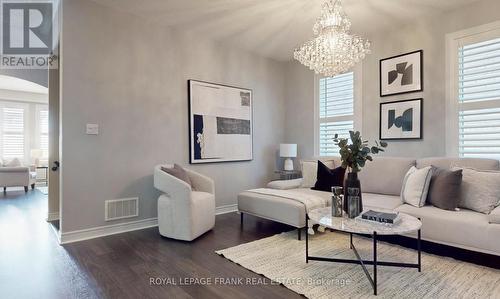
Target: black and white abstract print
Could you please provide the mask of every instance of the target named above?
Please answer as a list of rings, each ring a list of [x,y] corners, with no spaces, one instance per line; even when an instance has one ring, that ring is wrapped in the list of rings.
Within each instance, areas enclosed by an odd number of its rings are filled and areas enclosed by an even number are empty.
[[[411,99],[413,100],[408,100],[380,103],[380,139],[383,140],[412,139],[422,139],[422,123],[423,99]]]
[[[252,160],[253,156],[252,141],[252,90],[192,80],[189,80],[190,128],[190,163],[202,163],[236,161]]]
[[[422,91],[423,89],[422,79],[423,75],[422,71],[422,62],[423,50],[412,52],[380,60],[380,96],[386,96],[411,92]]]

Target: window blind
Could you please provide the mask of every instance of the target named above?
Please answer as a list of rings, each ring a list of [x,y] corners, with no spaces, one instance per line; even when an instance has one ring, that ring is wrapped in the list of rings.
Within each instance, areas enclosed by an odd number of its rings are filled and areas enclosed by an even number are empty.
[[[348,73],[339,75],[334,77],[322,78],[319,81],[319,156],[326,156],[339,155],[339,148],[333,144],[333,139],[336,133],[340,137],[345,138],[349,136],[349,131],[354,129],[354,75],[352,71]]]
[[[10,159],[15,158],[24,159],[25,153],[24,118],[24,114],[25,112],[23,108],[2,107],[2,157],[5,159]]]
[[[463,157],[479,157],[500,158],[500,37],[481,42],[460,46],[458,50],[458,72],[459,130],[459,154]]]
[[[48,110],[40,110],[39,113],[39,122],[40,129],[39,127],[40,133],[39,139],[40,144],[40,148],[43,152],[43,158],[47,159],[48,155]]]

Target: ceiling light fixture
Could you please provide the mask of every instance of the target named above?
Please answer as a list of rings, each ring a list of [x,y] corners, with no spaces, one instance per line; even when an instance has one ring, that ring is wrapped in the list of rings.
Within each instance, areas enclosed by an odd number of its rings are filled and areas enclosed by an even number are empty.
[[[313,27],[314,38],[304,44],[299,48],[294,51],[294,58],[307,67],[319,74],[330,77],[346,72],[365,57],[369,52],[370,42],[360,36],[349,34],[351,23],[347,16],[343,10],[340,0],[328,0],[323,4],[320,17],[318,17]]]

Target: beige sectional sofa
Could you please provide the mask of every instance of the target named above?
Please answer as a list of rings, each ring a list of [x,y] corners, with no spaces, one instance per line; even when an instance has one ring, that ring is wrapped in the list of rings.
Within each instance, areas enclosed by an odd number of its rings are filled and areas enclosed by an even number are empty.
[[[500,256],[500,207],[496,207],[489,215],[465,209],[454,211],[443,210],[430,205],[426,205],[420,208],[402,203],[400,196],[404,175],[413,166],[420,168],[431,165],[442,168],[450,168],[454,166],[475,168],[481,170],[500,170],[499,160],[489,159],[457,158],[425,158],[421,159],[378,157],[372,162],[368,163],[359,174],[362,186],[364,209],[386,209],[400,211],[418,217],[422,219],[422,239],[469,250]],[[245,191],[238,195],[238,210],[244,214],[249,214],[287,224],[302,229],[305,225],[305,206],[299,202],[282,196],[275,196]],[[308,188],[301,188],[301,179],[289,181],[273,182],[267,187],[273,188],[293,190],[322,197],[327,200],[331,197],[329,192],[315,191]],[[337,157],[326,161],[330,163],[329,167],[340,167],[340,161]]]

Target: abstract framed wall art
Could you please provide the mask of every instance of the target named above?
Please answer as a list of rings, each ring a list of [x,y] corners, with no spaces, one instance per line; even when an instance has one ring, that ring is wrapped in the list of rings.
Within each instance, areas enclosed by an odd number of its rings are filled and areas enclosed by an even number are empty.
[[[237,161],[248,161],[253,159],[253,105],[252,90],[248,89],[194,80],[188,80],[189,106],[189,129],[190,159],[191,164]]]
[[[423,131],[423,99],[419,98],[420,99],[414,99],[398,101],[380,103],[380,140],[394,140],[417,139],[422,139]]]
[[[380,97],[412,92],[423,91],[423,50],[419,50],[412,52],[387,58],[380,60],[379,70],[380,69]]]

